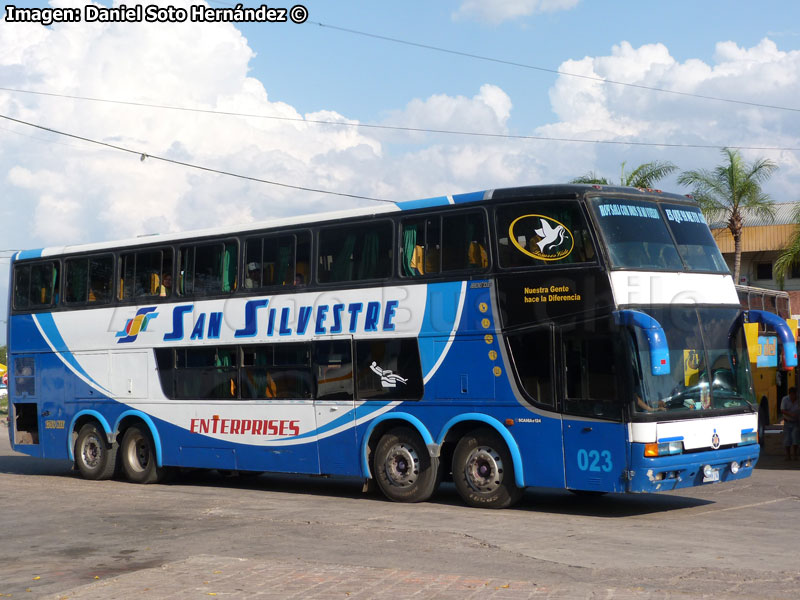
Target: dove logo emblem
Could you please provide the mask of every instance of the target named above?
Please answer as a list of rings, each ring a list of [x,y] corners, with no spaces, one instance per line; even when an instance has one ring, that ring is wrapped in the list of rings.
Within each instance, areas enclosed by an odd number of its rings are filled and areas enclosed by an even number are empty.
[[[574,237],[570,230],[563,224],[556,220],[546,216],[533,214],[520,216],[509,225],[509,238],[515,247],[521,252],[538,260],[551,261],[561,260],[570,255],[574,247]]]

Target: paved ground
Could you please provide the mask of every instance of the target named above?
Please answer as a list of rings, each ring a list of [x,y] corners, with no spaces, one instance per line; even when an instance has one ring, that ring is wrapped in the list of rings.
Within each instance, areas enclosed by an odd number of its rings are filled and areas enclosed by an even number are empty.
[[[185,476],[169,486],[137,486],[119,481],[87,482],[73,474],[66,463],[42,461],[13,454],[0,427],[0,502],[4,508],[0,550],[0,596],[17,598],[78,599],[199,598],[497,598],[800,598],[800,463],[768,455],[750,480],[652,496],[611,495],[589,499],[558,491],[529,489],[517,508],[490,512],[463,507],[451,485],[444,485],[434,501],[418,505],[392,504],[375,495],[362,495],[359,483],[300,477],[263,476],[243,483],[208,474]]]

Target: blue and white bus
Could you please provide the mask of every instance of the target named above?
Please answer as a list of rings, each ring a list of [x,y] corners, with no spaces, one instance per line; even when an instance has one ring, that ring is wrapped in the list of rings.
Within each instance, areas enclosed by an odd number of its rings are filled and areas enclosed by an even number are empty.
[[[12,260],[9,320],[10,438],[15,451],[39,457],[70,459],[87,479],[108,479],[116,474],[138,483],[159,482],[177,468],[317,474],[371,479],[391,501],[427,501],[442,479],[452,480],[467,505],[497,508],[511,505],[528,485],[592,492],[653,492],[745,478],[751,474],[759,456],[757,418],[743,324],[763,321],[783,337],[786,369],[797,364],[793,333],[777,315],[741,309],[732,278],[696,203],[688,197],[632,188],[555,185],[501,189],[185,234],[151,236],[127,241],[21,251]]]

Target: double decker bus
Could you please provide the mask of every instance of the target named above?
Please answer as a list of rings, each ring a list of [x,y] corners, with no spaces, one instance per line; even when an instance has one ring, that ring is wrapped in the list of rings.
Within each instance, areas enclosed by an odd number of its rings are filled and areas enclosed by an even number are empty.
[[[743,324],[763,322],[783,335],[792,335],[782,318],[764,311],[741,309],[731,276],[693,199],[649,190],[581,185],[554,185],[501,189],[199,232],[19,252],[12,261],[9,329],[10,437],[14,450],[40,457],[70,459],[86,479],[107,479],[117,474],[139,483],[160,482],[178,467],[359,477],[394,501],[415,502],[429,499],[442,479],[451,480],[468,506],[509,507],[529,485],[589,492],[657,492],[748,477],[758,460],[757,416]],[[785,343],[785,365],[797,364],[796,353]]]

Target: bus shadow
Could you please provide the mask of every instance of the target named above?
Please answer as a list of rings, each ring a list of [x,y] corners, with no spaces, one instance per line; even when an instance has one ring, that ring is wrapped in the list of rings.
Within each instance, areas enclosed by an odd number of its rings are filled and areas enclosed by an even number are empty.
[[[671,494],[631,494],[582,495],[563,490],[553,490],[545,488],[528,488],[520,501],[508,510],[606,518],[620,518],[672,511],[713,504],[713,501]],[[359,478],[333,478],[291,474],[228,473],[223,471],[197,469],[178,471],[167,485],[194,487],[210,487],[251,490],[323,497],[342,498],[388,502],[378,490],[362,491],[363,481]],[[40,459],[23,455],[0,455],[0,474],[49,476],[67,478],[81,478],[68,460]],[[443,483],[429,503],[436,505],[453,506],[471,510],[465,506],[452,483]]]
[[[785,455],[784,454],[776,455],[766,455],[762,453],[756,466],[756,470],[775,470],[796,471],[800,471],[800,460],[786,460]]]
[[[714,504],[712,500],[669,494],[617,494],[593,495],[577,494],[567,491],[535,488],[527,490],[518,508],[539,513],[545,512],[554,514],[611,518],[620,518],[658,513],[663,513]]]
[[[544,488],[528,488],[519,502],[509,510],[516,511],[608,518],[621,518],[680,510],[713,504],[714,501],[670,494],[623,494],[587,495],[575,494],[565,490],[552,490]],[[304,475],[261,475],[250,478],[228,477],[215,472],[198,471],[193,473],[183,473],[174,480],[175,484],[194,486],[214,486],[253,490],[260,490],[292,494],[389,502],[378,490],[362,493],[362,479],[311,477]],[[465,506],[452,483],[443,483],[429,503],[435,505],[461,507],[467,510],[474,510]]]
[[[12,455],[0,455],[0,473],[4,474],[25,475],[42,475],[68,477],[74,477],[78,474],[72,471],[72,462],[68,460],[63,460],[41,459],[19,454]]]
[[[575,494],[567,490],[540,488],[527,488],[522,498],[510,510],[564,515],[587,516],[605,518],[620,518],[666,512],[691,508],[713,504],[713,501],[669,494],[617,494],[593,495]],[[457,506],[464,506],[453,484],[443,484],[432,502]]]

